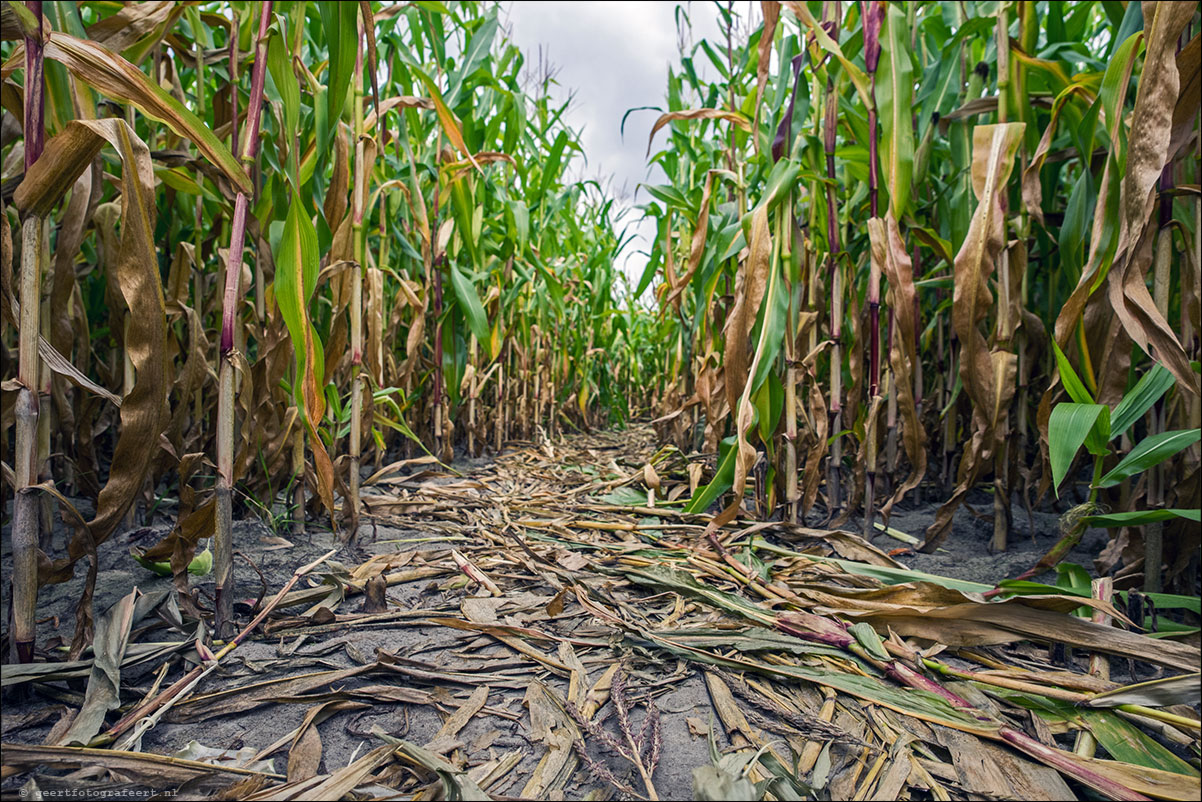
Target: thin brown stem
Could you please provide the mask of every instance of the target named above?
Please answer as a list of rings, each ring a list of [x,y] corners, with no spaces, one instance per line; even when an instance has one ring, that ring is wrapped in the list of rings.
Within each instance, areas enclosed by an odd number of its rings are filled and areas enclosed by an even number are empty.
[[[216,441],[217,470],[214,545],[215,603],[215,628],[219,636],[227,636],[232,630],[234,583],[232,568],[232,497],[236,387],[234,369],[236,316],[241,297],[240,280],[250,198],[242,191],[236,196],[224,290],[220,341],[219,390]],[[248,167],[253,163],[258,151],[259,126],[266,70],[267,38],[273,4],[272,0],[266,0],[262,5],[252,77],[252,88],[241,154],[243,166]],[[236,44],[231,43],[231,51],[236,54]],[[237,67],[231,64],[231,75]],[[236,85],[231,89],[236,95]]]

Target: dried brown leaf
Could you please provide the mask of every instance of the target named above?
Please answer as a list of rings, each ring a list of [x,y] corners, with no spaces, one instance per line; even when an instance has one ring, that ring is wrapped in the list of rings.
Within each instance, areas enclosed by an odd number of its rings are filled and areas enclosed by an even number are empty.
[[[649,156],[655,133],[670,122],[680,120],[715,119],[726,120],[746,131],[751,131],[751,121],[744,115],[738,112],[712,108],[700,108],[687,110],[667,112],[662,114],[655,122],[650,132],[647,151]]]
[[[973,403],[973,435],[963,458],[954,495],[940,508],[920,550],[929,553],[941,544],[950,530],[952,518],[962,499],[974,484],[979,471],[993,456],[995,429],[1001,400],[1004,393],[1013,391],[1014,354],[991,351],[979,325],[994,302],[988,285],[1005,242],[1004,214],[1001,201],[1025,127],[1024,123],[975,126],[973,145],[972,180],[978,203],[964,243],[956,257],[952,323],[961,345],[960,371],[965,391]]]
[[[133,64],[96,42],[82,40],[60,32],[53,32],[45,45],[45,57],[61,62],[71,72],[101,93],[120,102],[131,103],[150,118],[163,122],[177,134],[190,139],[207,159],[224,173],[237,189],[248,193],[252,191],[250,179],[237,161],[216,135],[206,127],[196,115],[152,82]]]
[[[897,488],[894,494],[881,509],[881,515],[887,521],[892,507],[921,482],[926,468],[926,434],[919,419],[914,390],[914,372],[919,363],[917,348],[916,290],[913,281],[913,266],[900,235],[897,222],[890,210],[883,221],[877,218],[869,220],[868,226],[871,243],[871,258],[879,264],[888,283],[887,304],[894,316],[895,329],[890,354],[890,362],[893,372],[892,389],[896,392],[898,409],[902,417],[903,446],[911,465],[911,473]]]
[[[1158,198],[1156,184],[1167,161],[1180,82],[1176,58],[1176,45],[1179,36],[1194,15],[1194,7],[1171,2],[1149,2],[1144,5],[1146,40],[1144,63],[1131,120],[1126,169],[1122,178],[1120,202],[1121,215],[1116,256],[1108,276],[1108,294],[1111,305],[1132,340],[1174,374],[1180,388],[1197,396],[1202,395],[1198,376],[1190,366],[1190,360],[1169,323],[1159,311],[1147,287],[1146,273],[1153,260],[1153,245],[1158,228],[1152,215]]]

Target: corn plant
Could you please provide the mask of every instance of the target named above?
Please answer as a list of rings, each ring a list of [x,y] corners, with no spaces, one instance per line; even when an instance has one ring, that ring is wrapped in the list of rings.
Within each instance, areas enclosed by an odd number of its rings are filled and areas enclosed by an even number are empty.
[[[1104,472],[1104,461],[1112,452],[1111,443],[1123,435],[1158,402],[1173,384],[1172,374],[1157,364],[1112,408],[1096,403],[1059,348],[1056,353],[1065,387],[1073,401],[1056,404],[1049,419],[1048,437],[1053,488],[1058,491],[1082,445],[1094,456],[1089,501],[1066,514],[1065,535],[1043,559],[1021,579],[1053,565],[1075,545],[1088,525],[1155,525],[1167,519],[1200,520],[1198,510],[1161,508],[1121,512],[1113,515],[1096,515],[1098,493],[1155,468],[1198,441],[1202,434],[1197,428],[1149,433],[1109,470]],[[1148,536],[1145,551],[1145,591],[1159,592],[1160,568],[1163,557],[1163,544]]]

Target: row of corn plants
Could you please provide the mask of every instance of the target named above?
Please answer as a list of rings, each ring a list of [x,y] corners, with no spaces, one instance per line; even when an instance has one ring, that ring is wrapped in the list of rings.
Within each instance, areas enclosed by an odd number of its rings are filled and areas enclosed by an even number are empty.
[[[600,185],[567,177],[582,149],[545,77],[532,76],[489,5],[428,2],[401,4],[300,2],[207,3],[5,2],[2,50],[3,149],[4,479],[13,505],[12,653],[31,660],[38,586],[68,580],[82,561],[89,572],[73,651],[87,644],[99,546],[134,517],[174,506],[175,527],[140,558],[170,565],[182,591],[193,556],[211,539],[216,582],[215,619],[223,637],[232,626],[232,521],[239,508],[275,513],[303,528],[306,512],[353,539],[358,529],[360,477],[397,456],[429,454],[443,460],[569,429],[620,423],[650,407],[643,366],[659,357],[650,318],[620,304],[625,282],[613,259],[623,245],[620,216]],[[57,508],[71,531],[65,544],[52,541]]]
[[[667,104],[652,126],[648,154],[667,182],[650,186],[646,209],[659,231],[639,292],[650,290],[675,346],[665,371],[673,384],[657,400],[664,434],[718,456],[712,480],[693,494],[688,510],[701,511],[725,498],[715,528],[753,505],[758,514],[802,521],[817,508],[837,522],[859,515],[869,536],[902,500],[920,494],[943,503],[919,548],[932,552],[950,535],[956,509],[982,484],[993,492],[994,551],[1008,547],[1012,507],[1070,487],[1072,460],[1082,443],[1096,457],[1088,501],[1068,517],[1065,539],[1039,565],[1060,557],[1090,523],[1113,528],[1109,562],[1138,562],[1147,540],[1146,588],[1158,590],[1163,566],[1179,576],[1196,553],[1199,488],[1199,16],[1198,3],[872,2],[718,3],[724,34],[686,47],[668,75]],[[1090,427],[1121,414],[1129,428]],[[1126,459],[1122,480],[1100,481]]]

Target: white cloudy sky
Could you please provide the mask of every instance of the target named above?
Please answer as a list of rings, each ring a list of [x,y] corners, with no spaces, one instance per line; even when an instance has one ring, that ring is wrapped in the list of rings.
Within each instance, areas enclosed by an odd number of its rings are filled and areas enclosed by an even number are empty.
[[[575,91],[575,98],[567,116],[571,127],[582,132],[582,143],[589,162],[575,165],[585,179],[612,175],[614,190],[628,207],[647,200],[646,191],[635,193],[639,182],[663,180],[649,174],[645,158],[648,132],[658,113],[653,111],[634,112],[627,120],[624,138],[619,129],[626,110],[640,106],[665,106],[668,66],[679,58],[675,17],[676,2],[551,2],[531,0],[510,0],[502,4],[501,17],[509,29],[513,40],[527,56],[527,65],[537,62],[540,44],[548,60],[559,69],[557,79],[561,98]],[[691,41],[719,38],[719,27],[713,2],[682,3],[692,21]],[[654,224],[639,226],[639,235],[622,256],[624,271],[636,283],[646,263],[645,251],[654,232]],[[633,223],[641,214],[635,210],[626,217]]]

